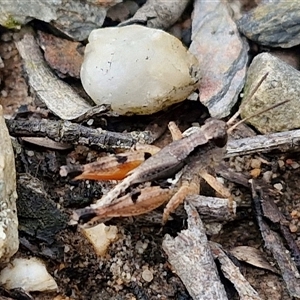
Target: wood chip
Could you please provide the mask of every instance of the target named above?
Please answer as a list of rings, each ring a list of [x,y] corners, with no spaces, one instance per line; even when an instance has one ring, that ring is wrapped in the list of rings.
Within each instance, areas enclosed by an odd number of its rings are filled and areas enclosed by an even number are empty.
[[[162,246],[168,256],[168,260],[184,284],[193,299],[209,300],[214,299],[222,300],[223,299],[228,299],[224,287],[220,281],[217,269],[213,259],[212,255],[205,232],[203,224],[195,208],[185,202],[185,208],[188,215],[188,229],[180,232],[176,238],[172,238],[169,234],[165,236]]]
[[[222,249],[222,247],[218,244],[210,241],[210,244],[214,257],[218,259],[221,265],[221,268],[225,277],[229,279],[233,284],[239,295],[241,300],[259,300],[261,299],[258,294],[249,283],[241,273],[238,267],[234,265],[234,264]]]

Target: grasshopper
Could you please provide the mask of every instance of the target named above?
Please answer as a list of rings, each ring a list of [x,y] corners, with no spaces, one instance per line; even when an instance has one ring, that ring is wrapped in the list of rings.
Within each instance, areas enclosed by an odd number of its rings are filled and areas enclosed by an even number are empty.
[[[229,192],[209,176],[203,172],[205,168],[222,160],[226,150],[227,138],[227,126],[225,122],[214,118],[209,118],[202,127],[193,127],[189,129],[181,135],[177,127],[172,122],[170,126],[174,141],[147,159],[137,167],[128,173],[124,180],[117,184],[113,189],[94,204],[87,208],[76,210],[73,216],[73,222],[92,222],[98,219],[139,215],[151,211],[170,199],[168,204],[165,209],[162,222],[166,222],[170,213],[184,200],[187,195],[192,194],[199,193],[199,174],[205,178],[213,186],[217,185],[216,189],[224,194],[231,199]],[[133,185],[171,176],[183,168],[182,185],[178,190],[156,187],[147,187],[141,191],[136,191],[124,196],[118,197]],[[124,164],[126,164],[126,154],[122,158]]]
[[[163,224],[167,221],[169,216],[189,194],[200,194],[200,176],[219,193],[224,197],[228,199],[229,207],[234,215],[234,203],[230,192],[206,171],[207,167],[218,164],[224,157],[229,132],[235,125],[227,131],[227,123],[219,119],[209,118],[202,127],[191,127],[182,134],[173,121],[168,125],[174,141],[161,150],[148,146],[147,151],[139,150],[134,153],[123,153],[111,158],[105,158],[98,162],[79,167],[79,171],[84,173],[75,179],[97,179],[99,168],[102,172],[100,178],[104,180],[117,179],[122,181],[94,204],[88,207],[76,210],[73,214],[71,224],[84,223],[88,226],[96,221],[114,217],[123,217],[140,215],[151,211],[160,206],[165,202],[169,200],[164,210],[163,217]],[[135,190],[125,195],[127,189],[134,185],[172,176],[182,169],[181,186],[176,188],[147,187],[141,190]],[[255,116],[290,101],[286,100],[255,114]],[[251,98],[268,74],[265,74],[249,96]],[[64,176],[70,171],[67,166],[63,166],[60,175]],[[232,119],[227,122],[231,123]]]

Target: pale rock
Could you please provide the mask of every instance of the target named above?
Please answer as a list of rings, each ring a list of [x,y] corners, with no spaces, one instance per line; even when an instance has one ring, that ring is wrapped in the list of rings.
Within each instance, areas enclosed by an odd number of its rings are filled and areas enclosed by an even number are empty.
[[[143,270],[142,274],[142,278],[147,282],[151,282],[153,279],[153,272],[147,268],[144,270]]]
[[[260,111],[285,100],[291,100],[289,102],[262,114],[251,118],[247,122],[249,123],[262,133],[267,133],[291,130],[300,127],[299,110],[300,112],[300,72],[284,62],[268,53],[263,53],[256,56],[252,62],[247,73],[247,77],[245,85],[243,101],[241,107],[241,114],[242,118],[248,117]],[[253,90],[257,86],[258,82],[267,72],[268,74],[267,78],[262,83],[249,102],[248,96]]]
[[[0,263],[7,262],[11,256],[17,252],[19,244],[18,235],[18,222],[16,208],[16,201],[17,197],[16,188],[16,176],[14,156],[13,147],[12,149],[11,140],[3,116],[2,106],[0,104],[0,177],[0,200],[1,198],[0,207]]]
[[[107,251],[110,244],[118,238],[118,230],[116,226],[106,226],[105,224],[101,223],[96,226],[89,228],[82,228],[82,232],[84,235],[90,242],[93,246],[97,255],[101,256],[105,255]]]
[[[136,25],[115,28],[108,28],[93,30],[89,37],[89,42],[85,50],[84,61],[81,70],[81,80],[84,88],[96,104],[110,104],[113,111],[123,115],[138,114],[151,114],[184,100],[196,89],[196,84],[199,79],[199,68],[197,60],[182,44],[178,39],[161,30],[148,28]]]
[[[53,291],[57,290],[58,286],[53,278],[48,272],[43,262],[36,258],[33,257],[28,259],[21,258],[17,258],[13,260],[10,264],[1,271],[0,276],[0,283],[8,290],[17,288],[21,288],[27,292],[40,291]]]

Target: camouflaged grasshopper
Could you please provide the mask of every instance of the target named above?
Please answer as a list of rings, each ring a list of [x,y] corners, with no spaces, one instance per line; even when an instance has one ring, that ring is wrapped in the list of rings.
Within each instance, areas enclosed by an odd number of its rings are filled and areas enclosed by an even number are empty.
[[[84,223],[88,226],[98,220],[103,220],[115,217],[124,217],[140,215],[151,211],[168,201],[163,214],[163,224],[167,221],[169,216],[188,195],[200,193],[200,177],[204,178],[216,191],[229,200],[229,206],[234,214],[233,201],[230,192],[213,177],[207,173],[206,168],[217,164],[224,158],[228,136],[227,125],[224,121],[213,118],[209,118],[202,127],[191,127],[182,134],[173,121],[168,125],[174,141],[160,150],[149,146],[148,150],[141,150],[120,154],[113,157],[104,158],[97,162],[82,166],[78,170],[84,173],[75,179],[92,179],[109,180],[114,179],[123,180],[94,204],[88,207],[76,210],[73,215],[71,224]],[[134,190],[126,194],[128,188],[138,184],[172,176],[182,169],[180,186],[168,188],[164,188],[157,186],[149,186],[140,190]],[[286,100],[256,114],[255,116],[290,101]],[[250,99],[268,74],[265,74],[248,98]],[[70,170],[66,165],[61,168],[61,175],[65,176]]]
[[[124,154],[115,156],[115,159],[108,159],[95,163],[89,164],[82,168],[83,174],[77,179],[87,178],[91,178],[92,170],[96,163],[99,170],[99,165],[103,166],[122,164],[128,166],[132,163],[134,166],[139,156],[149,157],[137,167],[126,174],[125,179],[115,186],[113,189],[94,204],[87,208],[76,210],[73,216],[74,223],[80,221],[84,223],[106,218],[132,216],[143,214],[157,208],[170,199],[163,216],[163,222],[166,222],[170,213],[184,200],[187,195],[192,194],[199,193],[199,175],[204,177],[216,189],[230,199],[230,193],[215,180],[208,176],[204,171],[206,167],[221,161],[226,150],[227,136],[226,123],[217,119],[209,118],[202,127],[193,127],[189,129],[181,135],[175,124],[171,123],[169,127],[171,131],[174,141],[156,153],[152,157],[150,152],[138,153],[136,158],[133,154]],[[183,168],[180,188],[163,188],[156,186],[132,192],[126,195],[120,197],[127,189],[133,185],[163,178],[171,177]],[[122,170],[122,176],[125,174]]]

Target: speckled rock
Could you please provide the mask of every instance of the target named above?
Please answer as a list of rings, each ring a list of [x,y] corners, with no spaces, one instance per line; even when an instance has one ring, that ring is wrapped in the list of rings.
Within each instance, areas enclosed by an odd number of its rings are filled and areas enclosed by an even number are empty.
[[[17,184],[19,196],[17,203],[19,222],[19,230],[29,235],[48,243],[53,243],[55,234],[56,234],[67,226],[68,217],[59,210],[55,202],[50,197],[45,190],[41,181],[29,174],[19,174]]]
[[[0,0],[0,23],[3,27],[16,29],[34,19],[38,19],[51,24],[68,36],[79,41],[85,40],[93,29],[101,27],[105,18],[107,9],[111,6],[122,1],[123,0],[103,1],[89,1],[85,0],[81,1],[73,0],[46,0],[32,1],[16,0],[12,1],[8,0]]]
[[[255,57],[249,68],[246,79],[244,100],[241,105],[242,109],[241,114],[243,118],[247,117],[263,109],[271,106],[284,100],[291,100],[287,103],[260,115],[249,119],[249,123],[258,129],[261,133],[267,133],[290,130],[300,127],[300,120],[299,116],[300,106],[300,72],[295,69],[278,58],[267,53],[263,53]],[[254,89],[258,82],[268,71],[269,73],[250,101],[246,101],[248,94]]]
[[[86,47],[84,60],[81,70],[81,80],[84,88],[96,104],[110,104],[113,111],[123,115],[134,114],[151,114],[186,99],[195,89],[200,76],[199,71],[198,61],[183,45],[177,38],[161,30],[148,28],[137,25],[115,28],[107,28],[95,30],[89,35],[89,43]]]
[[[220,0],[216,1],[196,0],[194,6],[192,29],[192,43],[189,50],[197,57],[201,67],[202,78],[199,82],[199,97],[201,102],[206,106],[213,117],[221,118],[230,114],[232,108],[235,104],[242,89],[244,84],[246,72],[246,67],[248,59],[248,45],[245,40],[241,38],[235,23],[232,19],[230,9],[226,3]]]
[[[17,197],[16,188],[16,175],[13,149],[12,148],[11,141],[3,116],[2,107],[0,104],[0,176],[0,197],[1,201],[0,204],[0,263],[7,262],[11,256],[15,254],[18,249],[19,244],[18,235],[18,223],[16,207],[16,201]]]
[[[273,47],[289,48],[300,44],[300,1],[296,0],[292,1],[282,1],[279,3],[269,3],[260,5],[244,15],[237,23],[240,31],[248,38],[262,45]]]

